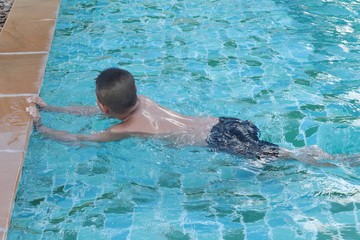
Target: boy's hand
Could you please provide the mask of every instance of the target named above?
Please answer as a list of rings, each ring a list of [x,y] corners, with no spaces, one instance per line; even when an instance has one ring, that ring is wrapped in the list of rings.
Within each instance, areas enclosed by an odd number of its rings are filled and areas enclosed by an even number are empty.
[[[30,106],[26,108],[26,110],[32,117],[35,125],[39,124],[40,122],[40,114],[38,109],[34,106]]]
[[[32,103],[34,103],[41,108],[43,108],[47,106],[47,104],[38,96],[31,96],[33,97],[29,97],[27,100],[27,102]]]

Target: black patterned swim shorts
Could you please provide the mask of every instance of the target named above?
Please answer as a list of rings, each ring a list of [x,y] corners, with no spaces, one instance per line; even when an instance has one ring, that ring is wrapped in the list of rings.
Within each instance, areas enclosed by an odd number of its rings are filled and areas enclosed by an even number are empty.
[[[254,124],[249,121],[243,121],[239,119],[235,118],[231,118],[221,117],[216,125],[212,129],[210,135],[206,141],[211,149],[215,151],[221,151],[226,152],[231,154],[240,155],[247,157],[260,159],[263,158],[271,158],[279,156],[279,146],[259,139],[259,130]]]

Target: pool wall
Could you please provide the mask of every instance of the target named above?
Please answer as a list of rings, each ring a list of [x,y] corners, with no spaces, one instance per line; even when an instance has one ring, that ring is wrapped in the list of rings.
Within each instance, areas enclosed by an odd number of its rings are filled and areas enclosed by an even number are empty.
[[[32,129],[32,123],[31,119],[25,111],[27,105],[26,100],[29,96],[36,95],[39,93],[42,82],[46,64],[52,41],[57,17],[61,0],[15,0],[6,22],[0,34],[0,240],[6,239],[7,232],[9,228],[13,204],[27,146],[29,136]]]

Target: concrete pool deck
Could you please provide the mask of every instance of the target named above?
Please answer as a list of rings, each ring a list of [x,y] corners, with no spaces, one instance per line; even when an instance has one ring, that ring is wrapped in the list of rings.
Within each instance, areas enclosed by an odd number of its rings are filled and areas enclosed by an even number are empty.
[[[24,158],[26,153],[28,140],[32,129],[32,120],[24,110],[28,106],[26,99],[30,96],[37,95],[40,90],[48,56],[50,50],[61,0],[15,0],[4,26],[0,34],[0,240],[5,240],[10,224],[12,210],[17,187],[21,172]]]

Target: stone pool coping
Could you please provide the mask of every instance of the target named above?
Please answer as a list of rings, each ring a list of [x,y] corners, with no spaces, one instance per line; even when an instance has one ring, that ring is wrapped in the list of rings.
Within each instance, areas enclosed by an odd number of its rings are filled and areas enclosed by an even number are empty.
[[[17,187],[20,177],[25,154],[29,137],[32,130],[32,120],[24,110],[28,106],[26,99],[30,96],[39,94],[42,82],[48,56],[50,50],[61,0],[15,0],[11,10],[0,34],[0,240],[5,240],[10,224],[13,205]]]

